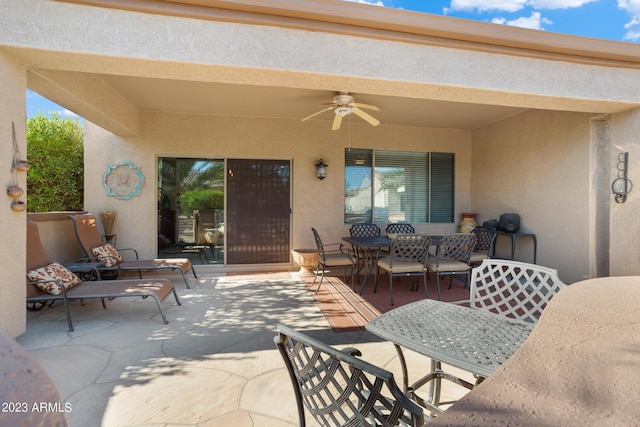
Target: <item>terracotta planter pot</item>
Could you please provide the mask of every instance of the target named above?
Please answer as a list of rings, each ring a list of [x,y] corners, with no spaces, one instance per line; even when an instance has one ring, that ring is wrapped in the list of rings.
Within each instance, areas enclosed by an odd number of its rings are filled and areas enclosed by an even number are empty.
[[[15,166],[16,170],[24,172],[28,171],[30,168],[30,164],[26,161],[22,160],[18,160],[20,161],[17,161]]]
[[[13,211],[20,212],[25,211],[27,207],[25,202],[20,200],[16,200],[12,203],[11,207]]]
[[[23,189],[16,185],[13,185],[7,188],[7,194],[11,197],[16,198],[22,196],[24,193]]]

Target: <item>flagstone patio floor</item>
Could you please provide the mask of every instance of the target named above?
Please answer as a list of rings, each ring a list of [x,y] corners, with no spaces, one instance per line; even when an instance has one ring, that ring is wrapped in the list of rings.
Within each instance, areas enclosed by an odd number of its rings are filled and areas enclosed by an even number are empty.
[[[68,332],[61,304],[28,314],[27,331],[16,339],[39,363],[54,382],[64,403],[70,407],[67,417],[70,427],[185,426],[252,426],[273,427],[298,425],[293,389],[281,358],[273,342],[276,325],[282,323],[339,348],[353,346],[363,351],[363,359],[393,372],[401,384],[401,370],[393,345],[365,331],[333,332],[303,283],[294,272],[227,274],[213,269],[199,273],[199,279],[190,278],[191,289],[187,289],[179,276],[172,276],[182,303],[179,307],[171,297],[162,304],[170,323],[164,325],[153,301],[129,298],[108,301],[106,310],[101,307],[99,300],[72,303],[71,310],[76,331]],[[409,372],[423,373],[430,367],[429,358],[408,353]],[[444,398],[454,400],[465,394],[465,389],[445,383]],[[307,419],[308,425],[315,425],[313,420]]]

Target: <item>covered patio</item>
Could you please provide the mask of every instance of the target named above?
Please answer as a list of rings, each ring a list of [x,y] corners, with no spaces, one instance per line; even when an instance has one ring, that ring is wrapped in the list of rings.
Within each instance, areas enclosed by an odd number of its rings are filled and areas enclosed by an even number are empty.
[[[70,427],[91,426],[179,425],[192,426],[297,426],[297,411],[292,386],[283,362],[274,344],[275,326],[281,322],[338,348],[354,346],[362,351],[363,359],[394,372],[399,382],[402,377],[396,351],[392,345],[363,330],[335,332],[314,300],[308,286],[293,272],[282,271],[269,273],[208,273],[197,279],[190,279],[191,290],[186,290],[176,278],[175,283],[179,288],[182,307],[165,300],[164,305],[170,324],[164,325],[153,308],[143,301],[122,299],[109,302],[105,311],[98,300],[90,301],[84,306],[73,302],[73,315],[76,322],[75,332],[68,333],[61,305],[29,313],[27,331],[17,339],[41,365],[56,385],[63,402],[70,404],[72,410],[66,413]],[[428,358],[408,352],[409,366],[419,373],[430,363]],[[446,385],[443,400],[456,400],[467,392],[461,387]],[[339,277],[328,277],[329,282],[340,283]],[[465,378],[472,375],[454,370]]]
[[[225,186],[234,172],[227,166],[248,159],[284,162],[290,170],[286,233],[281,235],[285,250],[314,247],[311,226],[329,243],[349,234],[345,219],[345,168],[348,149],[358,149],[451,154],[455,159],[452,221],[415,223],[417,232],[442,235],[457,230],[461,213],[476,212],[479,222],[513,211],[522,215],[522,230],[537,234],[537,263],[556,269],[567,284],[598,277],[640,276],[638,192],[631,192],[625,203],[616,203],[611,187],[620,153],[629,153],[629,180],[639,182],[637,136],[640,132],[640,46],[572,37],[331,0],[283,2],[40,0],[21,2],[0,0],[0,91],[3,95],[0,105],[0,159],[7,159],[0,177],[26,189],[26,177],[8,168],[16,149],[11,143],[12,124],[20,151],[26,153],[25,92],[29,88],[85,118],[85,210],[96,214],[109,208],[118,211],[118,246],[139,248],[142,258],[159,254],[159,159],[212,159],[225,165]],[[281,321],[340,347],[356,344],[368,360],[397,373],[394,348],[363,332],[333,333],[302,283],[290,275],[292,261],[229,264],[226,252],[218,265],[201,267],[190,291],[180,288],[183,307],[165,306],[172,323],[163,325],[146,304],[118,301],[109,305],[109,316],[89,304],[74,334],[68,334],[61,311],[25,312],[25,213],[11,211],[9,197],[0,215],[0,258],[3,269],[0,330],[30,350],[54,380],[63,399],[73,404],[72,425],[289,425],[297,421],[289,382],[272,342],[275,324]],[[350,116],[337,131],[331,131],[332,114],[301,122],[339,92],[351,92],[359,102],[379,106],[379,127]],[[137,166],[147,179],[138,196],[119,200],[105,193],[104,175],[109,166],[125,161]],[[47,246],[52,260],[69,260],[74,250],[50,237]],[[229,278],[228,271],[287,271],[259,277]],[[314,166],[322,157],[329,165],[326,179],[317,179]],[[521,241],[515,258],[530,261],[532,246]],[[44,221],[54,233],[69,233],[53,221]],[[625,352],[637,364],[636,342]],[[276,406],[267,396],[283,397]],[[416,367],[426,362],[416,357]]]

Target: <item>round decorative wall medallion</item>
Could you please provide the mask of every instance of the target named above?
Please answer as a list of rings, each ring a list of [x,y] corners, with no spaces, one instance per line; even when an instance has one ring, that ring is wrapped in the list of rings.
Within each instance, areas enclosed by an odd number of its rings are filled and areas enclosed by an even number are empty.
[[[144,183],[144,175],[140,172],[140,167],[127,161],[123,161],[116,164],[107,166],[107,170],[104,176],[104,180],[103,184],[107,191],[107,196],[113,196],[119,199],[130,199],[131,197],[140,195],[140,192]]]

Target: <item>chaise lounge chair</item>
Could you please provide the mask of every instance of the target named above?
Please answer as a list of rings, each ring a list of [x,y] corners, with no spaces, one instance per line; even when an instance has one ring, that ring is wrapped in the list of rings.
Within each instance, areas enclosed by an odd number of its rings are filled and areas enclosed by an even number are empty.
[[[60,264],[52,262],[46,253],[41,243],[36,223],[27,219],[27,303],[43,303],[59,301],[63,302],[66,317],[70,332],[74,330],[68,303],[72,300],[82,300],[96,298],[102,298],[102,307],[106,309],[105,298],[135,297],[150,298],[154,299],[165,324],[169,323],[164,313],[160,302],[172,292],[177,304],[181,305],[177,294],[171,281],[167,279],[161,279],[145,280],[141,279],[127,280],[109,280],[83,281]]]
[[[104,262],[105,266],[100,268],[100,271],[117,271],[119,279],[121,276],[121,271],[137,271],[142,279],[141,271],[154,271],[161,270],[180,271],[184,280],[186,287],[190,289],[186,274],[190,269],[196,279],[198,278],[191,262],[187,258],[165,259],[154,259],[144,260],[138,259],[138,254],[136,250],[131,248],[121,249],[116,249],[103,242],[96,226],[96,218],[91,214],[68,215],[68,217],[72,220],[78,241],[86,256],[86,260],[92,262]],[[119,252],[130,251],[135,254],[135,260],[125,260]]]

